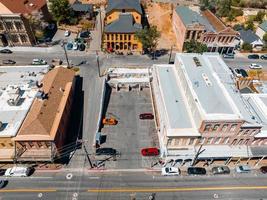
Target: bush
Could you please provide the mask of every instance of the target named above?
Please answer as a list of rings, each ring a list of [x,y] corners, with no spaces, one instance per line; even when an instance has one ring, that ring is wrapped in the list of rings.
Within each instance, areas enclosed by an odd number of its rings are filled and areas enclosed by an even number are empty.
[[[244,42],[246,43],[243,43],[242,48],[243,50],[248,51],[252,51],[252,45],[248,43]]]

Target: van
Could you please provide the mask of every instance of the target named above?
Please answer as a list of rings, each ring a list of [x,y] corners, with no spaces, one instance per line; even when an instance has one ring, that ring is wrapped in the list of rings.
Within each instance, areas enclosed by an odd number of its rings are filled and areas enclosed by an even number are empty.
[[[10,176],[21,177],[25,177],[29,176],[29,175],[32,170],[32,168],[28,167],[18,167],[14,166],[16,167],[8,168],[7,171],[6,169],[5,176],[9,176],[12,177]]]

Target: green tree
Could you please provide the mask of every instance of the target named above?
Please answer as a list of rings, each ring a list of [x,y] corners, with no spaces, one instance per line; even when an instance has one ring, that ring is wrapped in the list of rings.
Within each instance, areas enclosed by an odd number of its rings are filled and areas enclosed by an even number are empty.
[[[184,43],[184,51],[185,51],[189,53],[200,53],[207,52],[208,50],[208,48],[206,44],[201,44],[203,43],[198,42],[195,40],[190,40],[192,41],[188,41]]]
[[[242,49],[246,51],[252,51],[252,45],[250,43],[244,42],[242,46]]]
[[[51,12],[53,16],[53,17],[59,26],[60,22],[65,21],[65,22],[70,20],[73,16],[73,12],[71,8],[70,9],[69,1],[67,0],[50,0],[50,6]]]
[[[263,36],[263,40],[267,45],[267,34],[266,32]]]
[[[216,13],[220,16],[223,17],[224,17],[228,16],[231,10],[231,0],[219,0],[218,2],[217,0],[217,4],[218,8]]]
[[[255,16],[254,20],[260,23],[262,23],[263,19],[265,15],[265,12],[263,11],[258,11],[256,16]]]
[[[159,31],[158,31],[156,26],[152,26],[149,28],[145,27],[145,28],[139,31],[135,34],[138,39],[142,44],[143,45],[143,49],[150,51],[155,51],[158,43],[158,39],[159,39],[161,35]]]
[[[252,20],[248,20],[245,28],[246,30],[250,30],[249,29],[253,31],[254,29],[254,22]]]

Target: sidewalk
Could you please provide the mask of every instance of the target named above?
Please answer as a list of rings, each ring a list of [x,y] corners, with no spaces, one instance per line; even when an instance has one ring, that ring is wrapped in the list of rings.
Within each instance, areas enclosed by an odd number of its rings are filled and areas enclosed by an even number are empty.
[[[42,53],[40,52],[45,53],[55,53],[61,51],[63,52],[63,50],[61,46],[59,45],[55,45],[57,46],[47,47],[5,47],[0,49],[0,50],[3,49],[9,49],[14,52],[35,52]]]

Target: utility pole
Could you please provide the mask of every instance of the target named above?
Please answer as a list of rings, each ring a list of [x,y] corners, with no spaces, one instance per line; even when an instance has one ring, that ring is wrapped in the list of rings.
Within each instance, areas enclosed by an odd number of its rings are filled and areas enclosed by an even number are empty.
[[[98,72],[99,77],[101,77],[100,70],[99,57],[97,49],[96,52],[96,58],[97,62]]]
[[[88,161],[90,165],[91,169],[95,167],[93,166],[89,156],[88,152],[84,143],[83,141],[83,147],[85,151]]]
[[[68,57],[67,52],[65,46],[66,42],[64,40],[61,45],[62,46],[64,50],[65,56],[67,62],[67,66],[69,69],[70,66]]]
[[[170,64],[172,53],[173,46],[171,46],[170,55],[169,56],[169,60],[168,64]]]

